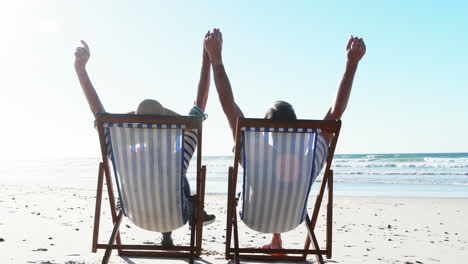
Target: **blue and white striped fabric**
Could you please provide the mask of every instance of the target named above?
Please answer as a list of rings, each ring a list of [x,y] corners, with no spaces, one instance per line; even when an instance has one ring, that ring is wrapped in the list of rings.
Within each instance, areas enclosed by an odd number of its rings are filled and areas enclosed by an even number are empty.
[[[183,192],[184,136],[185,128],[179,125],[166,125],[118,124],[108,123],[104,125],[110,139],[108,149],[114,168],[119,194],[124,212],[136,225],[146,230],[162,232],[171,231],[183,226],[188,218],[188,203]]]
[[[242,136],[241,163],[244,169],[243,190],[243,201],[241,218],[246,225],[252,229],[264,233],[280,233],[290,231],[299,225],[303,220],[310,187],[325,163],[328,152],[328,142],[316,130],[296,129],[292,132],[282,133],[278,131],[289,131],[289,129],[247,128],[243,129]]]

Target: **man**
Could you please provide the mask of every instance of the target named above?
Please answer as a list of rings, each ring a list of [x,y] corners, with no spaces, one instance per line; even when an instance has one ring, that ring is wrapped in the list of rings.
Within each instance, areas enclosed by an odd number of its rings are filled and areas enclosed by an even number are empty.
[[[81,41],[83,47],[77,47],[75,54],[75,69],[79,79],[82,88],[92,112],[96,116],[97,113],[106,112],[92,84],[86,71],[86,64],[90,56],[90,51],[88,45],[83,41]],[[196,116],[200,116],[206,119],[206,115],[204,113],[208,97],[210,81],[210,62],[207,54],[203,48],[203,55],[201,73],[198,88],[197,96],[193,106],[188,115]],[[186,196],[191,195],[190,187],[186,175],[187,169],[196,147],[197,143],[197,130],[192,130],[185,133],[184,147],[184,192]],[[136,111],[130,113],[141,114],[172,115],[177,117],[177,113],[162,106],[157,100],[147,99],[140,103]],[[162,246],[174,246],[170,231],[163,233]],[[212,224],[215,220],[215,215],[210,215],[204,212],[203,221],[203,225]],[[205,37],[210,36],[209,30]]]
[[[219,29],[213,29],[213,33],[205,39],[204,46],[211,62],[216,87],[222,107],[230,125],[234,140],[235,138],[237,119],[245,116],[235,101],[229,80],[225,71],[222,59],[222,35]],[[338,89],[335,100],[324,117],[324,120],[340,120],[346,108],[349,98],[355,73],[359,62],[366,52],[366,48],[363,39],[351,36],[346,47],[347,59],[345,71]],[[276,120],[296,120],[296,115],[291,104],[283,101],[276,101],[272,107],[268,109],[265,115],[265,119]],[[325,154],[319,156],[320,161],[318,163],[323,166],[331,139],[331,135],[324,134],[319,136],[318,140],[318,144],[323,150],[325,147]],[[263,246],[264,249],[282,249],[282,244],[281,235],[278,233],[274,233],[271,242]],[[316,170],[318,175],[321,167]]]

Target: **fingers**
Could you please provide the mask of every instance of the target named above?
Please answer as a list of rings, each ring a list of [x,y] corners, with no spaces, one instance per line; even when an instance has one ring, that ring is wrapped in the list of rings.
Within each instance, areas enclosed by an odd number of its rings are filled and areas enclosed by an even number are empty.
[[[81,42],[84,47],[87,51],[89,51],[89,47],[85,41],[81,40]]]
[[[352,46],[356,48],[359,52],[360,53],[360,57],[362,57],[366,52],[366,46],[362,38],[357,38],[353,44]]]
[[[362,50],[364,49],[364,43],[362,39],[363,38],[359,38],[357,41],[357,47]]]
[[[348,42],[347,47],[347,49],[354,47],[361,48],[365,46],[362,38],[354,37],[351,34],[351,37]]]
[[[90,54],[89,50],[89,46],[87,45],[85,41],[81,40],[81,45],[82,43],[83,47],[77,47],[74,54],[76,57],[82,59],[89,58]]]
[[[346,50],[349,50],[351,47],[351,45],[353,41],[353,36],[351,35],[347,45],[346,48]]]
[[[366,52],[366,46],[363,40],[361,38],[362,43],[361,47],[362,53],[363,56]]]
[[[205,40],[206,42],[217,41],[222,42],[222,35],[220,30],[218,29],[220,28],[213,28],[212,32],[208,31],[208,32],[205,36]]]
[[[210,36],[214,39],[221,39],[222,37],[221,33],[219,29],[220,28],[213,28],[213,31],[211,35]]]
[[[355,42],[354,40],[354,43],[358,49],[359,48],[362,46],[362,39],[360,38],[356,38]]]
[[[87,58],[89,58],[89,51],[84,48],[85,47],[77,47],[75,52],[74,55],[78,58],[82,59]]]
[[[82,47],[78,47],[76,50],[76,52],[84,54],[88,53],[87,52],[87,50],[86,49]]]
[[[76,54],[80,55],[84,55],[86,52],[86,50],[82,47],[77,47],[75,53]]]

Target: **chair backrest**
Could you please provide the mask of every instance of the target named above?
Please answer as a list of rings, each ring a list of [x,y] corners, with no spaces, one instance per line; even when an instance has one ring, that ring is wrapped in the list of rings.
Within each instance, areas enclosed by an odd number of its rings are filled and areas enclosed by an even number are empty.
[[[184,138],[185,130],[189,128],[196,129],[201,129],[201,120],[197,123],[195,119],[190,117],[176,117],[146,116],[144,120],[139,116],[127,116],[123,121],[120,115],[105,114],[98,117],[98,128],[104,139],[101,143],[102,154],[111,159],[122,209],[125,215],[138,226],[147,230],[162,232],[174,230],[185,224],[188,218],[188,202],[183,192],[184,162]]]
[[[338,133],[340,122],[330,121],[301,120],[290,122],[278,122],[266,120],[250,119],[243,119],[238,121],[238,132],[240,136],[236,143],[235,167],[240,162],[243,167],[243,187],[241,220],[253,230],[265,233],[279,233],[291,230],[298,226],[304,219],[308,197],[312,184],[327,160],[333,156],[334,144],[332,149],[321,133]]]

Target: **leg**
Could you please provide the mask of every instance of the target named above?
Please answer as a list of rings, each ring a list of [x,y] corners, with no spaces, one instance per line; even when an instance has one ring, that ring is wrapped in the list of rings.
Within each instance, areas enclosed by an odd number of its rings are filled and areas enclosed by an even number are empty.
[[[271,245],[274,246],[271,248],[275,248],[278,249],[282,248],[282,244],[281,235],[280,233],[274,233],[272,237]]]
[[[282,245],[281,234],[279,233],[275,233],[272,235],[272,239],[270,243],[263,246],[262,248],[267,249],[282,249]]]
[[[183,187],[184,193],[186,197],[190,197],[191,193],[191,191],[189,183],[187,178],[185,174],[183,180],[184,181],[183,184],[184,186]]]
[[[171,236],[172,234],[172,232],[164,232],[162,233],[163,237],[161,243],[162,246],[165,247],[172,247],[174,246],[173,241]]]
[[[204,211],[203,209],[203,213],[202,217],[203,221],[203,225],[208,225],[214,222],[216,218],[215,215],[206,213],[205,209]],[[188,181],[186,177],[185,175],[183,185],[184,193],[186,197],[190,197],[191,195],[191,189]],[[191,200],[189,200],[189,208],[190,212],[192,212],[191,208],[194,207],[194,202]]]

